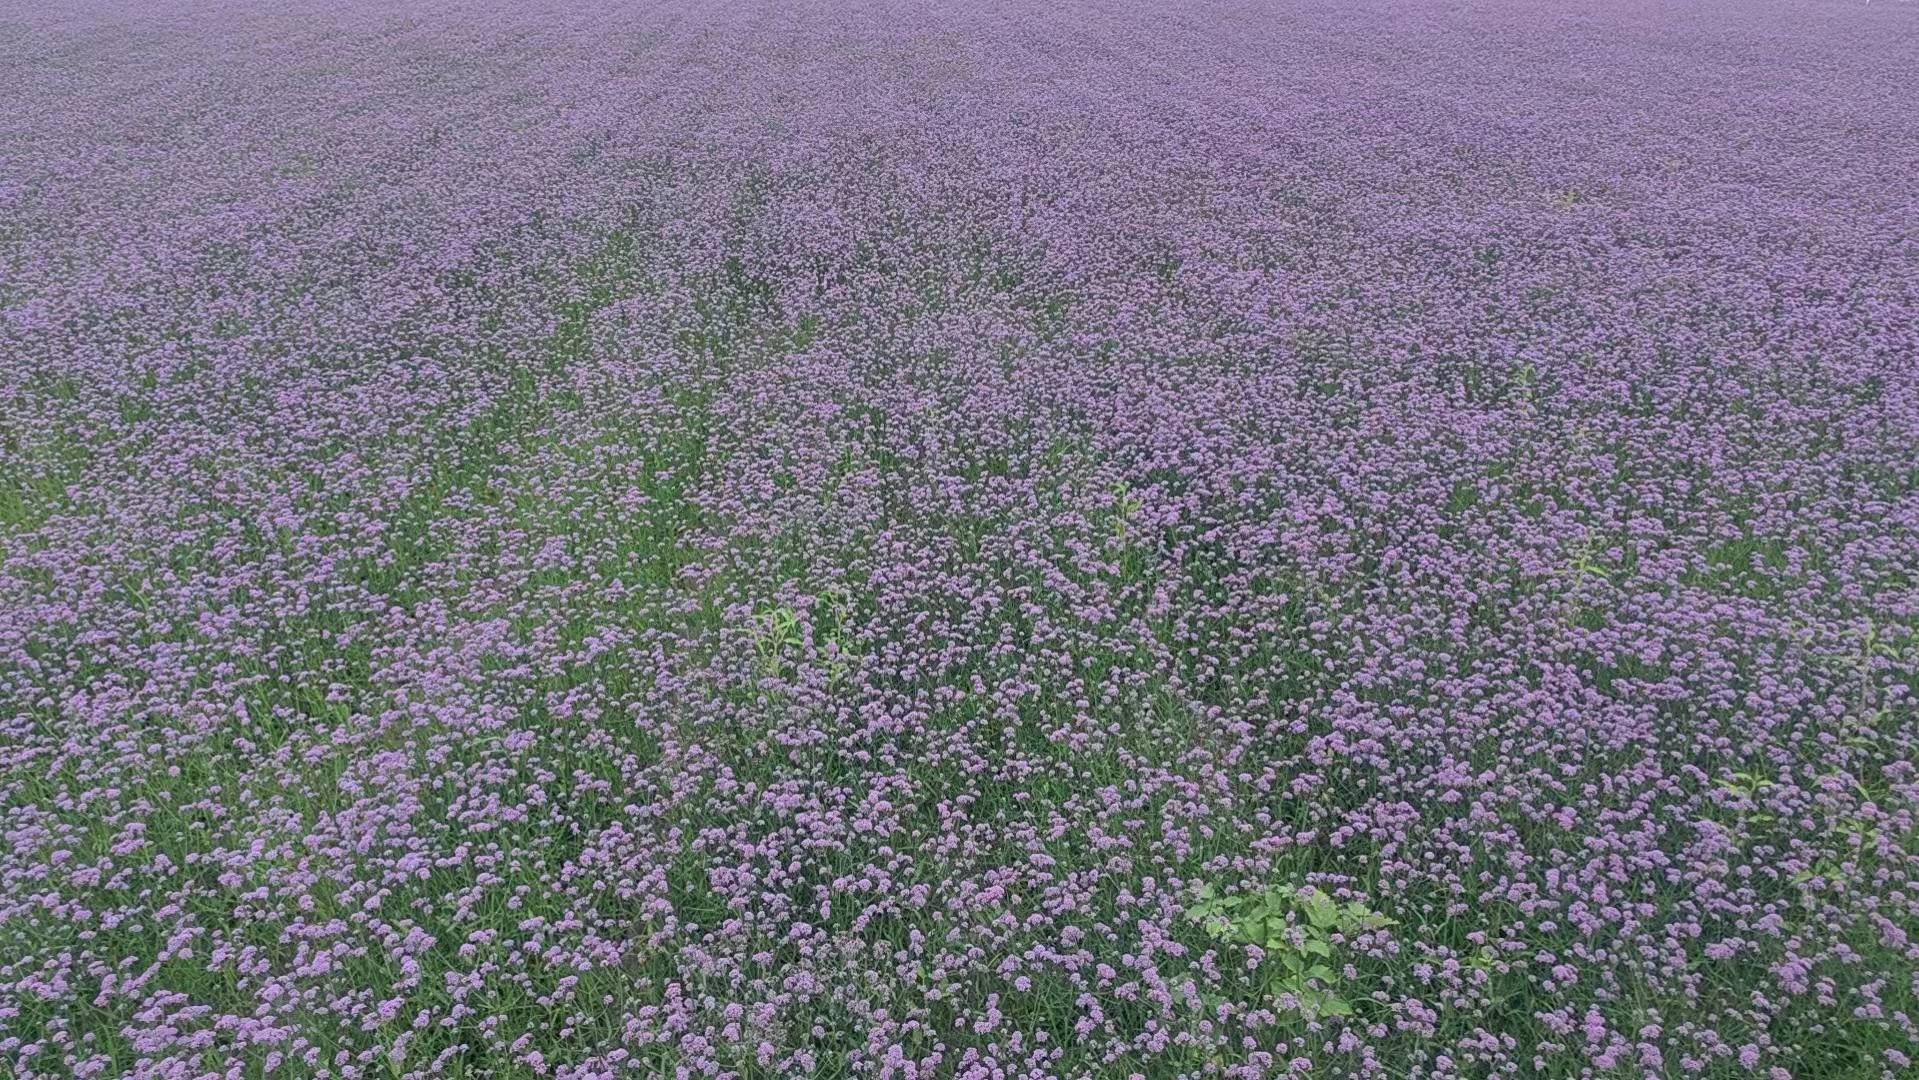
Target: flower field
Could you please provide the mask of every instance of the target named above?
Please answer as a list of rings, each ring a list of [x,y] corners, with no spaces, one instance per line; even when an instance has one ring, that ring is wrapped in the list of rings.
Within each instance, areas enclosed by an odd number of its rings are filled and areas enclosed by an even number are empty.
[[[1882,0],[940,0],[77,0],[0,6],[0,1076],[12,1078],[1264,1078],[1899,1080],[1919,1069],[1919,4]]]

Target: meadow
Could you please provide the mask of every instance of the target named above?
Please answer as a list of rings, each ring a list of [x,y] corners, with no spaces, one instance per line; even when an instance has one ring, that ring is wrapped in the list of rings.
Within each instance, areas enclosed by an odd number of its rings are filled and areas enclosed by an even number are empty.
[[[1631,1080],[1902,1080],[1919,1071],[1919,4],[1882,0],[940,0],[0,0],[0,1035],[3,1078],[511,1078]]]

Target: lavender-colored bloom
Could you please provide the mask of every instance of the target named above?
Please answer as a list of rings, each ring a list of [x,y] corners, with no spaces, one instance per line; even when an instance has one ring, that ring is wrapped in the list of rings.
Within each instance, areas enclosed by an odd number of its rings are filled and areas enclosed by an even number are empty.
[[[0,703],[0,1072],[10,1076],[1071,1077],[1904,1076],[1919,1051],[1919,65],[1919,4],[1792,0],[1556,4],[769,0],[763,3],[94,0],[11,6],[0,29]]]

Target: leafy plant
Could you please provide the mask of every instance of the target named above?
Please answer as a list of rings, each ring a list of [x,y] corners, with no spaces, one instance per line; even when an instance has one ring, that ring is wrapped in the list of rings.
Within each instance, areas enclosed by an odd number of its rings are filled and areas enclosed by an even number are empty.
[[[1339,960],[1339,945],[1354,935],[1395,925],[1395,921],[1354,899],[1343,904],[1320,889],[1282,884],[1256,894],[1220,895],[1211,885],[1201,885],[1186,915],[1217,941],[1258,947],[1272,963],[1264,968],[1267,991],[1292,1000],[1302,1017],[1310,1021],[1327,1016],[1351,1016],[1354,1004],[1334,990],[1342,978],[1333,965]]]
[[[1113,498],[1112,537],[1115,544],[1122,548],[1127,545],[1130,524],[1144,508],[1144,503],[1123,481],[1114,485],[1111,491]]]
[[[849,632],[853,615],[853,599],[850,590],[841,585],[830,586],[822,595],[826,627],[824,637],[828,669],[828,686],[837,686],[849,672],[851,662],[858,659],[858,654],[851,646]]]
[[[1735,809],[1738,824],[1741,829],[1753,824],[1771,824],[1776,820],[1775,815],[1757,810],[1759,794],[1777,786],[1774,781],[1755,772],[1740,771],[1718,781],[1716,786],[1735,797],[1739,804]]]
[[[797,613],[790,606],[780,606],[763,610],[754,619],[754,637],[764,671],[769,675],[778,675],[784,666],[787,651],[800,647],[803,641]]]

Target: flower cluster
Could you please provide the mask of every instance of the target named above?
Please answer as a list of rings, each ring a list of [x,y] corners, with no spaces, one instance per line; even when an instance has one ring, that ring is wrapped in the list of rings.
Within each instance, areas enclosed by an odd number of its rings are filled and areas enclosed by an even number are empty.
[[[0,233],[0,1073],[14,1077],[1109,1078],[1907,1077],[1919,1055],[1919,90],[1910,54],[1919,6],[1829,1],[1553,5],[1534,0],[1271,3],[497,0],[100,0],[14,12],[4,23]]]

